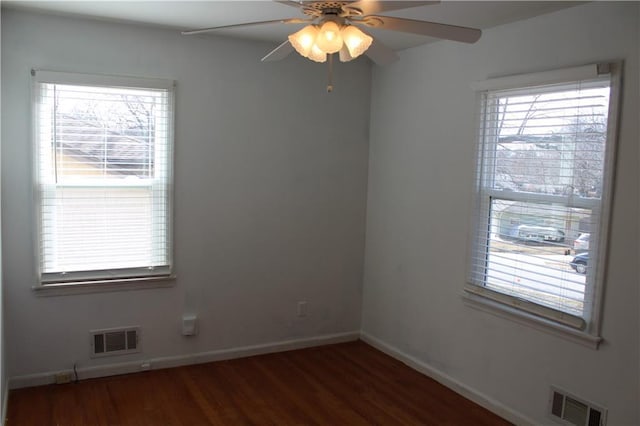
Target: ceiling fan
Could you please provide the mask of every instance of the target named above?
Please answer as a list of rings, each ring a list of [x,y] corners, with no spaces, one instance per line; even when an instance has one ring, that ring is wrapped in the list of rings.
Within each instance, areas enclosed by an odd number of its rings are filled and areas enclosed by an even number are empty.
[[[288,39],[265,56],[261,61],[274,61],[283,59],[295,50],[302,56],[317,62],[325,62],[329,59],[329,82],[328,91],[332,91],[331,76],[331,69],[333,54],[338,53],[340,61],[347,62],[363,54],[379,65],[385,65],[398,59],[397,53],[361,29],[372,28],[403,32],[468,43],[475,43],[481,37],[481,30],[472,28],[425,21],[376,15],[377,13],[439,3],[439,1],[381,1],[377,0],[341,1],[311,1],[273,0],[278,3],[299,8],[306,17],[244,23],[192,30],[182,32],[183,36],[213,32],[217,30],[276,23],[289,24],[307,24],[304,28],[288,36]]]

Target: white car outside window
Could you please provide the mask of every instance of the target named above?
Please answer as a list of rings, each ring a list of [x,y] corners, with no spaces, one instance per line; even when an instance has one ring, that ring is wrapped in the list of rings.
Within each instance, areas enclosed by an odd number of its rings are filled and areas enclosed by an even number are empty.
[[[576,254],[588,251],[589,250],[589,246],[590,234],[588,233],[583,233],[579,235],[579,236],[574,242],[574,250]]]

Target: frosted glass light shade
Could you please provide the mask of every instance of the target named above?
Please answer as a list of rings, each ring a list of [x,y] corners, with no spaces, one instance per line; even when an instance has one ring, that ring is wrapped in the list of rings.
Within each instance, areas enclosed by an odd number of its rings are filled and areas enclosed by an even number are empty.
[[[342,38],[350,54],[352,59],[357,57],[364,53],[369,48],[372,43],[373,39],[356,27],[352,25],[349,25],[344,27],[341,31]]]
[[[343,45],[339,52],[339,58],[341,62],[348,62],[354,59],[351,55],[346,45]]]
[[[334,21],[326,21],[320,28],[316,41],[317,46],[326,53],[336,53],[341,49],[343,42],[339,26]]]
[[[316,44],[314,44],[311,49],[307,57],[307,58],[312,60],[316,62],[322,62],[320,63],[326,62],[327,58],[327,54],[320,49]]]
[[[299,31],[295,33],[288,36],[289,41],[294,48],[300,55],[304,57],[308,57],[317,39],[319,30],[316,25],[308,25]]]

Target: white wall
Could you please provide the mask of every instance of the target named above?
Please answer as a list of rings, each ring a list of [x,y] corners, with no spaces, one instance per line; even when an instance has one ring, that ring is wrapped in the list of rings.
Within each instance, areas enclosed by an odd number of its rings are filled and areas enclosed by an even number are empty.
[[[6,411],[5,413],[6,407],[5,403],[7,396],[7,385],[5,363],[5,351],[4,328],[5,321],[4,320],[4,292],[3,283],[1,247],[0,248],[0,421],[3,425],[5,421]],[[0,8],[0,47],[1,45],[1,18],[2,12]],[[1,130],[0,132],[0,146],[1,144]],[[0,83],[1,81],[1,68],[0,70]],[[1,228],[0,230],[0,242],[1,240]],[[0,107],[0,118],[1,116],[1,104]],[[1,119],[0,121],[0,130],[1,128]],[[0,197],[0,205],[1,203],[1,195]],[[1,217],[1,211],[0,213],[0,219]]]
[[[539,423],[551,423],[545,416],[550,384],[609,408],[609,425],[639,425],[638,400],[639,355],[638,252],[638,3],[598,3],[584,5],[485,31],[478,44],[470,46],[445,41],[404,51],[399,62],[387,68],[373,68],[369,178],[363,312],[363,331],[387,345]],[[603,326],[604,342],[597,351],[529,327],[470,308],[462,300],[472,192],[475,135],[474,94],[469,83],[497,76],[537,71],[612,59],[626,60],[620,142]]]
[[[77,361],[80,368],[97,364],[187,354],[359,330],[367,180],[370,67],[367,60],[336,66],[334,93],[326,94],[326,68],[293,55],[280,63],[260,63],[259,59],[274,46],[270,44],[211,37],[185,37],[173,31],[5,10],[2,15],[2,218],[6,307],[9,376],[13,377],[70,368]],[[31,290],[35,276],[30,178],[29,101],[31,68],[166,78],[177,80],[175,159],[175,262],[178,281],[173,288],[40,298]],[[140,324],[143,335],[143,354],[89,361],[89,329]],[[195,310],[200,316],[200,335],[189,339],[180,335],[181,314]],[[308,318],[295,317],[298,300],[308,300]]]

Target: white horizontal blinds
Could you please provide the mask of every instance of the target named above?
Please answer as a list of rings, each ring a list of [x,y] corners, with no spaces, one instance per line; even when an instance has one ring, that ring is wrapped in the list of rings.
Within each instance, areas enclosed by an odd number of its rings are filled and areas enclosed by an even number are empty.
[[[591,233],[591,243],[597,236],[603,184],[609,101],[609,77],[597,77],[582,81],[510,90],[490,90],[483,93],[481,144],[477,187],[479,191],[475,221],[474,248],[471,258],[470,282],[482,288],[482,293],[502,302],[506,300],[516,307],[524,305],[534,313],[556,319],[578,328],[586,326],[582,319],[589,310],[589,296],[593,282],[593,265],[589,263],[586,275],[576,273],[569,265],[574,256],[567,254],[576,238],[582,233]]]
[[[169,274],[171,263],[170,200],[172,117],[172,89],[166,88],[123,87],[102,85],[52,83],[36,79],[36,134],[38,171],[40,265],[43,282],[50,282],[137,277]]]
[[[486,100],[490,114],[487,118],[486,129],[498,139],[486,147],[492,152],[485,153],[489,160],[495,162],[495,172],[491,174],[494,181],[491,186],[497,189],[510,189],[515,191],[557,195],[571,195],[588,198],[598,198],[601,191],[606,133],[609,89],[607,80],[568,84],[518,91],[493,92],[486,95]]]

